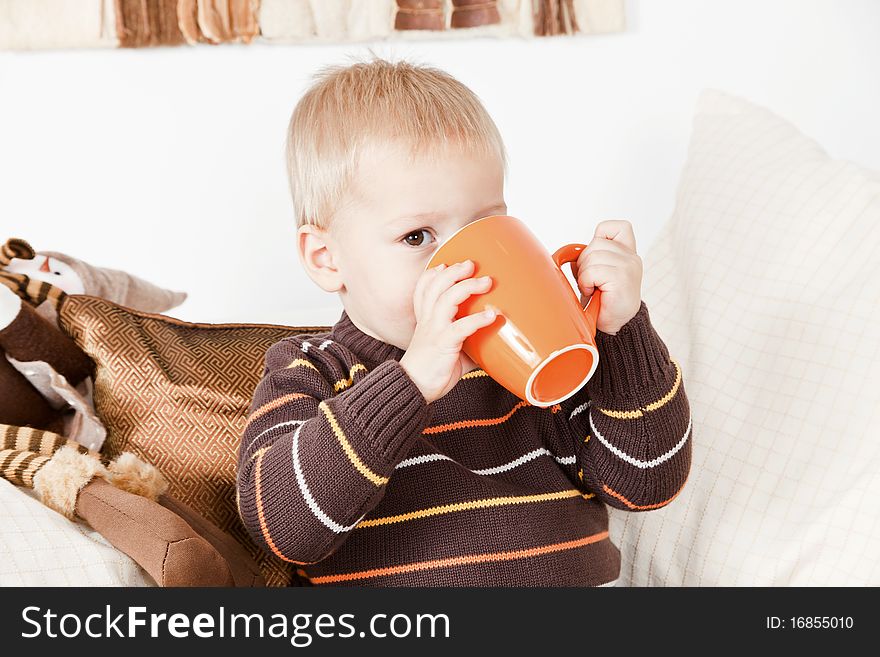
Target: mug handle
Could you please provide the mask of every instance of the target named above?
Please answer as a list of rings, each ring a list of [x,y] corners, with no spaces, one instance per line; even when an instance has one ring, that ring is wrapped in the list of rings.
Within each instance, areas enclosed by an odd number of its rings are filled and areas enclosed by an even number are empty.
[[[576,262],[581,252],[585,249],[587,245],[574,243],[563,246],[552,254],[552,258],[556,265],[561,269],[565,263],[571,263],[573,276],[577,277],[577,272],[575,269]],[[594,291],[583,310],[595,332],[597,329],[597,321],[600,305],[601,293],[598,288],[594,288]]]

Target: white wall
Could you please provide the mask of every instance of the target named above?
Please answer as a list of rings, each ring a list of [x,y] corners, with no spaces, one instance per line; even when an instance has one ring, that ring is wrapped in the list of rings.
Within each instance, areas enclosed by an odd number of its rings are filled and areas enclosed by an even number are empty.
[[[299,268],[282,155],[285,125],[292,108],[316,67],[364,53],[366,44],[338,46],[232,46],[165,49],[0,53],[0,239],[18,235],[39,249],[65,251],[100,265],[126,269],[155,282],[191,294],[185,305],[168,313],[187,320],[332,324],[342,310],[337,298],[318,289]],[[410,57],[449,70],[479,94],[498,123],[509,147],[511,170],[506,193],[511,213],[527,221],[550,250],[568,241],[589,241],[598,220],[623,217],[633,222],[642,255],[673,210],[678,175],[685,158],[693,108],[700,88],[713,87],[752,99],[786,117],[836,156],[880,169],[880,3],[875,0],[819,1],[791,0],[664,0],[627,3],[628,32],[612,35],[538,41],[491,40],[373,43],[378,54]]]

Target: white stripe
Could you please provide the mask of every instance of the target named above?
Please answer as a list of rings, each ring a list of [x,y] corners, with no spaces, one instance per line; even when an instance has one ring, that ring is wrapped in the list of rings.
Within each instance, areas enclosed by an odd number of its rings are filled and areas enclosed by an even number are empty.
[[[575,408],[571,413],[569,419],[570,420],[576,415],[582,411],[588,408],[591,404],[591,400]]]
[[[591,413],[589,418],[591,429],[599,440],[613,453],[625,461],[640,468],[652,468],[663,463],[677,453],[684,444],[690,434],[692,421],[690,416],[687,428],[684,434],[677,444],[670,450],[664,454],[650,461],[643,461],[635,458],[623,452],[608,442],[600,433],[593,422]]]
[[[246,451],[250,450],[251,446],[262,436],[267,433],[275,429],[285,426],[296,424],[300,424],[304,423],[304,420],[295,420],[293,421],[288,421],[277,424],[263,431],[251,440],[247,447]]]
[[[315,516],[328,528],[337,533],[344,533],[349,531],[356,527],[359,522],[363,519],[366,513],[351,525],[347,527],[337,524],[318,506],[306,484],[302,471],[298,453],[298,437],[302,426],[299,426],[294,433],[292,443],[292,457],[297,483],[302,494],[308,506]]]
[[[396,469],[438,460],[447,460],[455,462],[453,459],[445,455],[437,453],[422,455],[406,459],[397,464]]]
[[[304,341],[301,346],[302,353],[307,353],[309,348],[313,346],[310,342]],[[322,343],[318,348],[323,351],[328,346],[333,343],[332,340],[326,339]]]
[[[596,586],[600,587],[614,587],[618,584],[619,578],[612,581],[599,585]]]
[[[473,470],[474,474],[485,475],[492,475],[507,471],[534,459],[543,454],[552,455],[549,451],[543,448],[539,448],[505,464],[494,467],[478,470]]]
[[[544,454],[552,457],[561,464],[572,464],[576,462],[576,456],[557,457],[547,450],[543,448],[539,448],[507,463],[486,469],[474,470],[467,469],[471,472],[478,475],[489,475],[501,473],[512,469]],[[436,453],[422,455],[403,460],[395,468],[402,468],[434,461],[445,460],[451,461],[462,467],[466,467],[446,455]]]

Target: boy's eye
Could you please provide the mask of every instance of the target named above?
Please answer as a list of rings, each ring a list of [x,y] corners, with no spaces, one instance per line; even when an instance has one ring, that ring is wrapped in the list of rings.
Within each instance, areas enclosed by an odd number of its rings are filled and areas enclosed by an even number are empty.
[[[411,246],[417,247],[421,246],[427,242],[421,237],[424,233],[430,236],[430,232],[426,229],[419,229],[408,234],[404,239],[407,244]]]

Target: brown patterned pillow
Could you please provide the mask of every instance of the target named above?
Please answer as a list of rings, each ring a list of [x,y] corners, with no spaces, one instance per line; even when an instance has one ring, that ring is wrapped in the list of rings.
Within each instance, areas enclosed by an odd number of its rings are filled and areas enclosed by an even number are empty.
[[[246,547],[260,567],[268,585],[282,586],[300,583],[291,565],[260,549],[248,535],[238,516],[235,498],[235,474],[238,449],[252,395],[263,373],[265,351],[274,343],[289,335],[326,332],[330,327],[295,327],[259,324],[211,324],[189,323],[162,315],[136,311],[89,295],[71,295],[64,301],[59,313],[61,327],[96,363],[95,408],[109,431],[103,451],[110,459],[127,450],[156,466],[168,480],[170,494],[194,509],[239,540]]]

